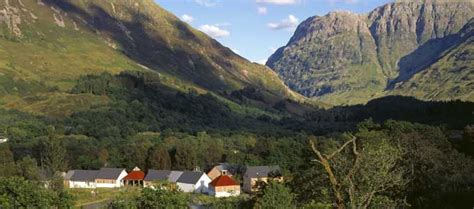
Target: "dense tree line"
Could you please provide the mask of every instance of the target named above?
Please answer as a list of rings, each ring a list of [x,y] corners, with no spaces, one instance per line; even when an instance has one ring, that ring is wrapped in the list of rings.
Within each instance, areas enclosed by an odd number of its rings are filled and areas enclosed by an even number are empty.
[[[11,110],[0,109],[0,134],[8,138],[9,142],[0,145],[0,182],[0,200],[5,205],[9,205],[12,198],[2,188],[10,188],[9,181],[38,191],[37,196],[48,196],[46,205],[70,204],[70,198],[62,189],[58,172],[70,169],[97,169],[101,167],[121,167],[129,169],[138,166],[143,169],[174,169],[191,170],[197,168],[204,170],[215,163],[226,162],[237,165],[281,165],[287,180],[285,185],[269,185],[265,192],[246,202],[231,199],[218,202],[208,207],[223,208],[247,207],[270,208],[281,200],[303,208],[330,208],[335,204],[340,207],[375,208],[383,206],[425,208],[439,206],[457,208],[474,204],[470,197],[474,194],[473,165],[474,136],[472,116],[473,104],[464,102],[422,102],[406,98],[391,97],[374,101],[364,106],[337,107],[327,110],[316,110],[302,118],[285,112],[285,103],[264,107],[265,111],[252,114],[243,114],[212,94],[200,94],[193,90],[186,93],[176,91],[160,84],[159,78],[140,73],[123,73],[119,75],[108,74],[83,76],[70,93],[104,95],[111,99],[110,104],[75,113],[68,118],[51,118],[35,116]],[[254,88],[228,93],[229,99],[243,106],[262,105],[265,95]],[[162,191],[144,191],[140,200],[144,205],[148,200],[176,194]],[[461,132],[460,139],[453,140],[450,133],[457,130]],[[43,182],[49,182],[46,190],[38,188]]]
[[[449,141],[440,128],[406,122],[388,121],[381,125],[368,121],[360,124],[357,132],[353,135],[344,134],[331,137],[310,138],[310,142],[315,156],[313,162],[302,168],[304,175],[296,175],[292,185],[295,192],[299,190],[297,198],[302,202],[310,203],[315,200],[325,200],[321,202],[337,203],[338,208],[387,208],[413,207],[418,208],[458,208],[469,207],[474,203],[466,196],[472,196],[474,181],[474,162],[472,158],[457,151]]]

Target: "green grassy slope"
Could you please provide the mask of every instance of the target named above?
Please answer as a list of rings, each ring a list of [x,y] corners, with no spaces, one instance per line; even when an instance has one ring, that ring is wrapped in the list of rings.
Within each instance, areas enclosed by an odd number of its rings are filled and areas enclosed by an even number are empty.
[[[434,63],[413,76],[405,82],[402,83],[394,89],[394,94],[398,94],[414,96],[428,100],[453,100],[458,99],[468,101],[474,101],[474,46],[474,20],[472,20],[460,33],[458,38],[460,42],[451,48],[447,49],[440,58]]]
[[[251,86],[267,91],[269,106],[283,98],[304,100],[285,86],[274,72],[264,66],[252,63],[237,55],[203,33],[192,28],[170,13],[161,8],[151,0],[138,1],[118,0],[107,1],[97,0],[67,0],[63,1],[45,0],[11,0],[0,2],[0,106],[44,114],[45,105],[86,109],[93,104],[106,104],[108,99],[81,95],[71,95],[67,93],[81,75],[108,72],[115,74],[126,70],[132,71],[155,72],[163,84],[178,91],[196,90],[201,93],[213,92],[217,95]],[[75,110],[58,108],[63,113],[69,114]],[[51,113],[57,115],[62,113]]]

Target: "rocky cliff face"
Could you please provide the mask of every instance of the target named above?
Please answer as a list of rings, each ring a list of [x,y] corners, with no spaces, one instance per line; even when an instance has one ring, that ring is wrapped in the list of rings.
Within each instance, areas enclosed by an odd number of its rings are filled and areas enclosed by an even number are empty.
[[[457,34],[474,15],[473,3],[469,1],[448,1],[444,0],[432,1],[400,1],[382,6],[366,15],[360,15],[347,12],[336,12],[320,17],[312,17],[302,23],[297,29],[294,35],[286,46],[279,49],[268,61],[267,65],[276,71],[289,87],[307,96],[336,104],[363,103],[373,98],[388,94],[398,86],[437,61],[447,49],[453,47],[459,41]]]
[[[472,101],[474,97],[474,19],[470,19],[472,20],[458,33],[449,38],[451,42],[450,46],[440,53],[435,62],[417,73],[414,74],[406,80],[397,84],[392,91],[391,94],[411,95],[428,100],[435,100],[440,99],[450,100],[459,99]]]

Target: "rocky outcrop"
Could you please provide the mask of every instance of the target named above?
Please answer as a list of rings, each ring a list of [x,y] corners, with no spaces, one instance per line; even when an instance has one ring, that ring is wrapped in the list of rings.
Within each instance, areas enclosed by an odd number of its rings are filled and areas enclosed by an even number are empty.
[[[348,12],[334,12],[321,17],[312,17],[302,23],[297,29],[294,35],[286,46],[281,48],[269,58],[267,65],[276,71],[289,87],[307,96],[337,104],[356,103],[363,103],[375,97],[385,95],[394,88],[412,77],[440,58],[445,50],[455,43],[456,34],[474,15],[473,3],[469,1],[425,0],[427,1],[398,1],[378,8],[366,15],[361,15]]]
[[[349,12],[335,12],[322,17],[314,17],[307,20],[300,25],[296,31],[294,36],[286,47],[279,49],[277,53],[268,60],[268,66],[275,70],[287,83],[290,87],[309,97],[319,97],[340,92],[346,92],[355,89],[366,89],[366,83],[370,83],[378,91],[382,90],[385,83],[381,70],[377,60],[377,47],[375,42],[367,25],[367,17]],[[363,81],[352,79],[356,76],[363,77]],[[364,74],[370,70],[369,76],[365,78]],[[373,68],[367,69],[370,65]]]
[[[405,81],[397,84],[391,93],[394,94],[409,95],[428,100],[453,100],[457,99],[473,101],[474,99],[474,19],[471,20],[458,34],[454,35],[450,38],[451,42],[451,47],[445,49],[441,54],[440,58],[428,66]]]
[[[0,8],[0,24],[6,24],[8,29],[11,34],[15,36],[20,37],[22,36],[22,32],[19,26],[22,22],[19,9],[14,7],[10,6],[8,0],[6,0],[4,8]]]

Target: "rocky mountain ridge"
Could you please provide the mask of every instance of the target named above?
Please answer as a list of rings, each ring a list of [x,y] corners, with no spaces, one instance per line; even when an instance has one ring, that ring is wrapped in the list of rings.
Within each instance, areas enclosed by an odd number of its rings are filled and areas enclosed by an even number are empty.
[[[371,99],[392,93],[393,89],[405,82],[440,58],[447,49],[457,45],[461,41],[457,34],[474,16],[473,1],[398,1],[380,7],[367,14],[357,14],[349,12],[333,12],[321,17],[312,17],[300,24],[294,35],[286,46],[281,48],[269,58],[267,65],[276,71],[289,87],[309,97],[337,104],[365,103]],[[435,99],[457,99],[465,96],[450,98],[445,95]]]

